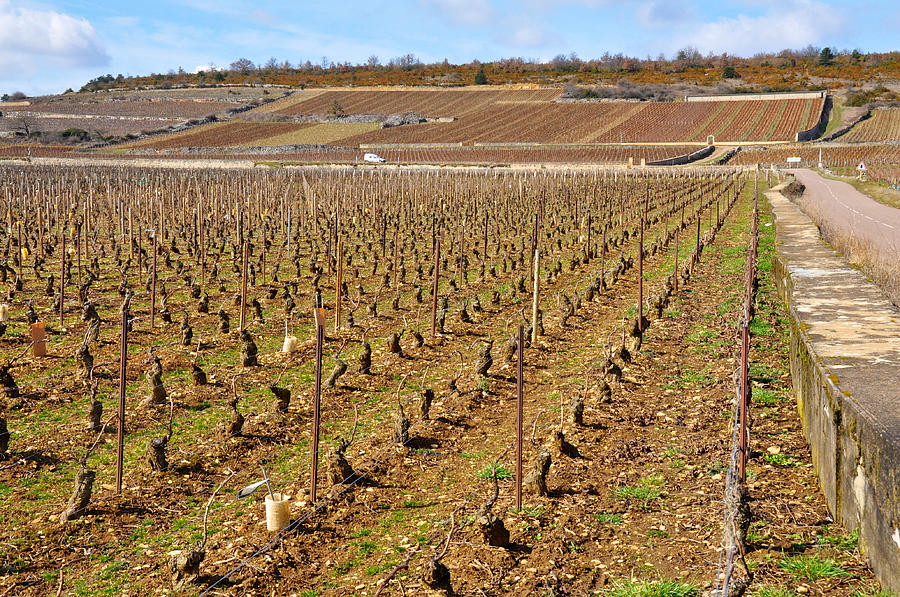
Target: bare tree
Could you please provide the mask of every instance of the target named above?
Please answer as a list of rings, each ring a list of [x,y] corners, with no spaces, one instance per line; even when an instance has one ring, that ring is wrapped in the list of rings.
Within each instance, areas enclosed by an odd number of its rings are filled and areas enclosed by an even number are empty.
[[[229,70],[245,74],[255,69],[254,63],[250,60],[246,58],[240,58],[230,64]]]
[[[23,136],[28,137],[34,130],[34,126],[35,124],[32,118],[25,116],[19,116],[15,118],[16,128],[15,126],[15,131],[22,134]]]

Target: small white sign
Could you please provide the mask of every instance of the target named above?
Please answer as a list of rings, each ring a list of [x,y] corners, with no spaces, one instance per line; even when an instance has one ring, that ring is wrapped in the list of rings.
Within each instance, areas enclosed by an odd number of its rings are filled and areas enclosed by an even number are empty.
[[[862,172],[867,170],[866,166],[865,166],[864,162],[860,162],[856,169],[858,171]]]
[[[787,163],[799,163],[803,160],[802,159],[801,157],[789,157],[786,159]]]

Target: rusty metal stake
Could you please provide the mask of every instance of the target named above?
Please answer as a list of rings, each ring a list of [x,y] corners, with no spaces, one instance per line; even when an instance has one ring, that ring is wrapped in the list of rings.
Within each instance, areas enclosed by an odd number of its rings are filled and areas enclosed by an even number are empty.
[[[638,316],[638,331],[643,333],[643,266],[644,248],[644,218],[645,214],[642,214],[640,222],[639,244],[638,251],[638,287],[639,293]]]
[[[336,313],[335,326],[335,333],[339,330],[341,321],[342,303],[342,285],[343,263],[343,246],[342,241],[338,240],[338,263],[336,285],[336,302],[335,309]]]
[[[432,302],[431,327],[431,335],[433,338],[436,334],[436,314],[440,260],[440,254],[441,234],[436,237],[435,248],[434,277],[433,283]]]
[[[675,233],[675,247],[674,270],[674,284],[673,293],[677,295],[678,289],[679,267],[679,236],[680,228],[676,226]]]
[[[152,281],[151,304],[151,328],[155,327],[156,296],[157,272],[157,234],[154,229],[153,234],[152,252],[153,250]]]
[[[523,422],[524,388],[523,368],[524,356],[524,326],[520,324],[518,327],[518,337],[517,341],[518,347],[517,382],[516,437],[517,450],[516,461],[516,510],[521,512],[522,506],[523,464]]]
[[[322,357],[324,338],[325,317],[323,308],[319,307],[315,309],[316,329],[316,354],[315,387],[313,409],[313,431],[311,476],[310,503],[315,504],[317,497],[317,484],[320,416],[321,381]]]

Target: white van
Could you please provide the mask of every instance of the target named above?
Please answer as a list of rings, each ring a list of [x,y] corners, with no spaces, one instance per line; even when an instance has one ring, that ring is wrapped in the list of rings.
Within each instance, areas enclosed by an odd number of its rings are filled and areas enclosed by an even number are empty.
[[[385,158],[381,157],[374,153],[364,153],[364,161],[372,163],[382,163],[386,161]]]

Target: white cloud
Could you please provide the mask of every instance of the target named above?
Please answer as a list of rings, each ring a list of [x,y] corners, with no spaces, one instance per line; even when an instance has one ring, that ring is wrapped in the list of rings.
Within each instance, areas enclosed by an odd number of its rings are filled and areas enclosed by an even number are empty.
[[[649,28],[658,28],[671,26],[689,20],[693,15],[693,11],[690,7],[665,1],[651,0],[652,1],[640,3],[636,8],[635,12],[638,22]]]
[[[473,26],[486,24],[492,21],[494,17],[494,10],[489,0],[420,0],[426,5],[435,7],[455,24]]]
[[[74,68],[101,66],[109,63],[109,56],[90,22],[83,18],[78,18],[50,10],[23,7],[13,8],[7,0],[0,0],[0,78],[29,77],[43,68],[63,67]]]
[[[725,53],[737,55],[750,55],[764,51],[775,51],[787,48],[798,48],[825,42],[834,35],[840,33],[845,26],[845,21],[834,6],[828,6],[819,2],[807,0],[784,2],[763,15],[751,17],[743,14],[711,22],[691,25],[690,32],[682,37],[678,46],[692,45],[704,52]]]
[[[500,40],[512,46],[519,48],[537,48],[559,43],[561,39],[558,35],[544,28],[528,23],[521,23],[511,27],[498,37]]]

